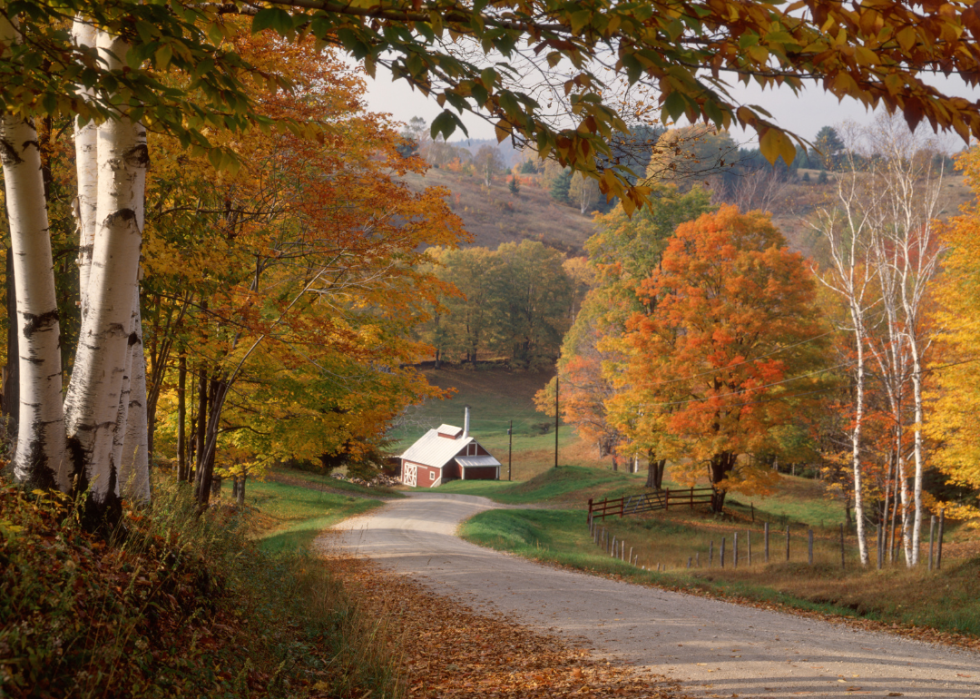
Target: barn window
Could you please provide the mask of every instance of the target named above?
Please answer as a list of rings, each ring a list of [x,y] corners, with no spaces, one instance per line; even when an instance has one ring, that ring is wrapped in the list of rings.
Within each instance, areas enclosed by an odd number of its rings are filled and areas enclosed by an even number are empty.
[[[431,480],[435,480],[435,475],[434,471],[430,471],[429,474],[430,481]]]

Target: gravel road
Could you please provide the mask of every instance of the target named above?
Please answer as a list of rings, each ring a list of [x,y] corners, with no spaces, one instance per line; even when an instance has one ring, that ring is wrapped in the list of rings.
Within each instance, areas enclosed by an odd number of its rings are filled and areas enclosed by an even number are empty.
[[[413,492],[408,499],[394,501],[375,511],[337,524],[340,535],[326,534],[318,543],[325,549],[339,546],[349,553],[366,556],[398,573],[411,575],[439,593],[461,600],[475,609],[494,610],[532,627],[558,632],[602,654],[676,678],[693,697],[838,698],[859,696],[946,699],[980,698],[980,655],[809,619],[557,569],[473,545],[454,536],[458,523],[479,512],[501,506],[481,497]]]

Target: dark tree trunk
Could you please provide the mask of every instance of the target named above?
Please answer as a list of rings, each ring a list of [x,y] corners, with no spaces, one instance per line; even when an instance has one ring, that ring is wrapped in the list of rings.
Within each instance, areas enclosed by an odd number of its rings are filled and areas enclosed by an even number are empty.
[[[612,456],[612,462],[614,472],[619,470],[618,457],[615,453]]]
[[[712,511],[716,513],[722,512],[726,494],[726,491],[717,487],[717,484],[724,480],[730,472],[734,469],[737,459],[737,455],[731,452],[721,452],[714,455],[709,462],[709,473],[712,487],[714,488],[714,493],[712,497]]]
[[[206,369],[202,365],[198,383],[198,411],[196,429],[195,493],[198,502],[206,504],[210,495],[211,475],[204,462],[206,439],[206,433],[208,421],[208,382]]]
[[[649,466],[648,469],[648,477],[646,483],[646,488],[654,488],[661,491],[663,481],[666,459],[656,459],[653,450],[648,453]]]
[[[245,489],[247,477],[245,473],[235,478],[235,496],[238,508],[240,509],[244,509],[245,503]]]
[[[201,445],[201,455],[198,459],[201,471],[197,479],[198,486],[196,490],[199,507],[203,509],[207,507],[211,495],[216,495],[220,494],[221,476],[214,476],[214,469],[217,446],[216,444],[220,421],[220,416],[229,385],[226,381],[213,377],[208,383],[206,410],[202,411],[207,415],[206,428]]]
[[[189,480],[187,464],[186,431],[186,355],[181,351],[178,362],[178,386],[177,390],[178,406],[177,445],[178,457],[178,481],[184,482]]]

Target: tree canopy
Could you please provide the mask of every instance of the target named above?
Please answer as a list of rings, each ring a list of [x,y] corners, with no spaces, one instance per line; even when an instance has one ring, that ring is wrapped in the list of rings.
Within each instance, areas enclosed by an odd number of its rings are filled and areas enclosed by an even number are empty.
[[[499,140],[510,136],[598,179],[603,193],[620,197],[628,209],[645,200],[645,189],[630,184],[628,168],[620,163],[599,169],[597,157],[610,157],[609,137],[651,113],[666,123],[683,117],[724,130],[738,125],[756,131],[765,157],[793,162],[793,140],[759,107],[739,103],[729,89],[734,80],[799,91],[807,80],[819,81],[829,94],[904,113],[912,128],[927,119],[932,126],[980,137],[980,110],[975,103],[926,83],[928,74],[957,72],[971,87],[978,84],[980,13],[967,2],[878,3],[856,6],[818,0],[794,3],[737,1],[612,3],[602,0],[558,6],[543,0],[504,0],[494,3],[441,0],[337,2],[333,0],[269,0],[259,3],[141,2],[137,0],[20,0],[4,3],[2,13],[18,24],[25,40],[7,48],[0,63],[0,107],[23,117],[63,114],[100,119],[114,117],[125,107],[150,129],[173,132],[184,145],[208,151],[214,164],[235,166],[234,151],[211,142],[213,132],[268,124],[243,79],[252,74],[274,86],[289,87],[289,79],[245,61],[230,42],[234,15],[249,15],[253,32],[272,31],[289,41],[306,34],[344,49],[373,76],[381,65],[445,107],[431,125],[431,134],[448,136],[462,126],[461,112],[477,112],[495,124]],[[65,26],[80,15],[130,46],[123,67],[99,61],[95,48],[73,45]],[[287,122],[295,132],[317,133],[318,123]],[[167,72],[181,76],[179,85],[165,79]],[[533,71],[542,79],[524,80]]]

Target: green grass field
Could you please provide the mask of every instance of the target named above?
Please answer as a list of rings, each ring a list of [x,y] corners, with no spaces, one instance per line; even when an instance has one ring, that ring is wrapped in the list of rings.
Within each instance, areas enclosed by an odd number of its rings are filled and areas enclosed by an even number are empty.
[[[380,500],[371,499],[315,490],[298,486],[271,482],[249,482],[246,492],[246,505],[254,509],[250,517],[250,524],[255,535],[260,541],[260,548],[268,552],[294,551],[306,548],[321,531],[346,518],[360,514],[383,504]],[[223,497],[231,498],[231,484],[224,484]]]
[[[511,419],[514,425],[514,451],[519,452],[552,447],[554,443],[554,419],[536,411],[533,400],[534,394],[545,386],[553,376],[553,372],[487,370],[453,367],[448,367],[438,370],[425,370],[425,375],[430,383],[440,388],[455,391],[452,396],[444,400],[430,401],[412,411],[407,420],[389,435],[394,442],[394,449],[406,449],[427,430],[444,423],[463,426],[464,406],[469,405],[471,409],[471,433],[505,462],[508,443],[507,430]],[[571,439],[571,429],[566,429],[560,439]]]
[[[502,503],[511,504],[538,503],[553,505],[571,505],[585,507],[590,497],[619,497],[620,493],[641,492],[646,474],[629,474],[601,469],[572,466],[563,466],[545,470],[527,481],[510,483],[501,481],[453,481],[434,490],[438,492],[458,493],[485,496]]]
[[[273,480],[280,478],[288,482],[302,483],[314,488],[323,488],[371,497],[398,498],[404,498],[404,494],[394,488],[367,486],[349,482],[324,475],[283,467],[272,468],[270,474]]]

